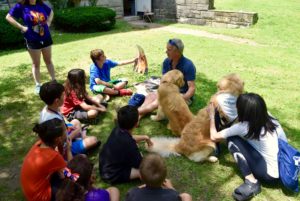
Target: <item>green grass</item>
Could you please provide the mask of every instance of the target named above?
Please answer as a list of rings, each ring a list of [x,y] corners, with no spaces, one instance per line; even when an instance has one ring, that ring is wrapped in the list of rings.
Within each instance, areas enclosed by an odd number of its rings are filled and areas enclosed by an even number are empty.
[[[255,92],[263,96],[271,113],[279,119],[285,130],[291,144],[300,149],[300,84],[299,80],[300,72],[299,24],[300,18],[300,5],[298,0],[275,1],[259,0],[218,0],[214,2],[217,9],[253,11],[258,12],[259,19],[257,24],[247,29],[226,29],[177,24],[167,25],[176,28],[185,28],[205,31],[253,40],[263,46],[252,46],[189,35],[177,34],[160,30],[136,30],[129,27],[125,22],[119,21],[114,31],[89,34],[79,34],[61,33],[57,31],[52,32],[54,41],[53,50],[53,59],[59,81],[63,82],[68,71],[73,68],[83,68],[88,72],[90,62],[89,51],[95,48],[102,48],[108,57],[117,60],[129,59],[137,55],[135,44],[140,44],[144,49],[148,58],[150,68],[149,75],[160,75],[162,62],[165,57],[165,45],[168,38],[179,37],[185,42],[185,55],[193,61],[197,68],[197,85],[196,98],[191,108],[194,113],[205,106],[210,97],[216,90],[216,83],[222,76],[231,72],[238,73],[245,82],[245,89],[249,92]],[[31,73],[31,63],[28,53],[23,49],[0,52],[0,169],[0,190],[1,200],[24,200],[19,184],[19,172],[23,158],[37,138],[31,131],[33,124],[39,119],[39,112],[44,106],[39,97],[33,94],[34,85]],[[242,183],[240,174],[224,145],[223,152],[217,164],[204,163],[200,164],[194,163],[183,157],[173,157],[167,159],[169,175],[177,189],[181,192],[189,192],[195,200],[232,200],[231,194],[234,188]],[[115,109],[124,104],[128,101],[128,97],[116,98],[110,103],[109,112],[102,117],[100,123],[89,128],[89,134],[98,136],[104,143],[114,125]],[[280,185],[275,184],[270,186],[263,185],[262,193],[252,200],[299,200],[300,196],[286,192]],[[152,122],[147,115],[140,123],[140,127],[136,129],[136,133],[148,134],[152,136],[163,135],[172,136],[166,128],[166,122]],[[145,79],[144,75],[133,74],[131,66],[126,66],[112,70],[112,77],[127,77],[131,83]],[[122,199],[129,188],[141,184],[136,182],[116,186],[121,189]],[[41,65],[43,82],[50,80],[44,64]],[[89,157],[95,162],[95,170],[98,174],[98,157],[96,152]],[[99,175],[96,185],[100,187],[107,187],[106,183],[100,182]]]

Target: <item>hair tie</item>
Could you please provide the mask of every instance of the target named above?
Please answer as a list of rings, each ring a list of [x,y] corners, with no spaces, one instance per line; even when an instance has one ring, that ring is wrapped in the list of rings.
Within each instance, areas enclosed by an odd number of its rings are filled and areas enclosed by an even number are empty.
[[[78,179],[80,175],[81,174],[76,173],[72,173],[70,169],[66,167],[63,172],[65,177],[69,178],[70,179],[74,182],[76,182]]]

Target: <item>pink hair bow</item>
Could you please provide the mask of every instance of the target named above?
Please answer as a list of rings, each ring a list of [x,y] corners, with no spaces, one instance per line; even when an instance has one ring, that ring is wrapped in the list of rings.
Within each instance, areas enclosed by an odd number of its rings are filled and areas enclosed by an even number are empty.
[[[80,175],[81,174],[76,173],[72,173],[70,169],[66,167],[63,172],[65,177],[69,178],[74,182],[76,182],[78,179]]]

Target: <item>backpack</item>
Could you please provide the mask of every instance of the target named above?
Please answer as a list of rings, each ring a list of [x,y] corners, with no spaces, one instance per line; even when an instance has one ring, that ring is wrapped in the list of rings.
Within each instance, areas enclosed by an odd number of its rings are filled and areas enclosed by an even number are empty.
[[[300,152],[296,149],[283,140],[282,139],[278,139],[279,152],[278,153],[278,159],[279,173],[280,179],[284,186],[290,190],[294,191],[295,192],[299,192],[298,181],[298,176],[300,172]]]

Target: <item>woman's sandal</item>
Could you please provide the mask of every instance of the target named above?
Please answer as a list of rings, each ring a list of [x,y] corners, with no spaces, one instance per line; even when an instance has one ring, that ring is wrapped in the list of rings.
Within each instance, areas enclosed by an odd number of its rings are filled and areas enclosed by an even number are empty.
[[[245,178],[245,182],[237,188],[234,191],[232,195],[235,200],[239,201],[243,201],[248,200],[254,196],[260,193],[261,191],[261,187],[259,181],[256,182],[258,183],[253,183],[246,179]]]

